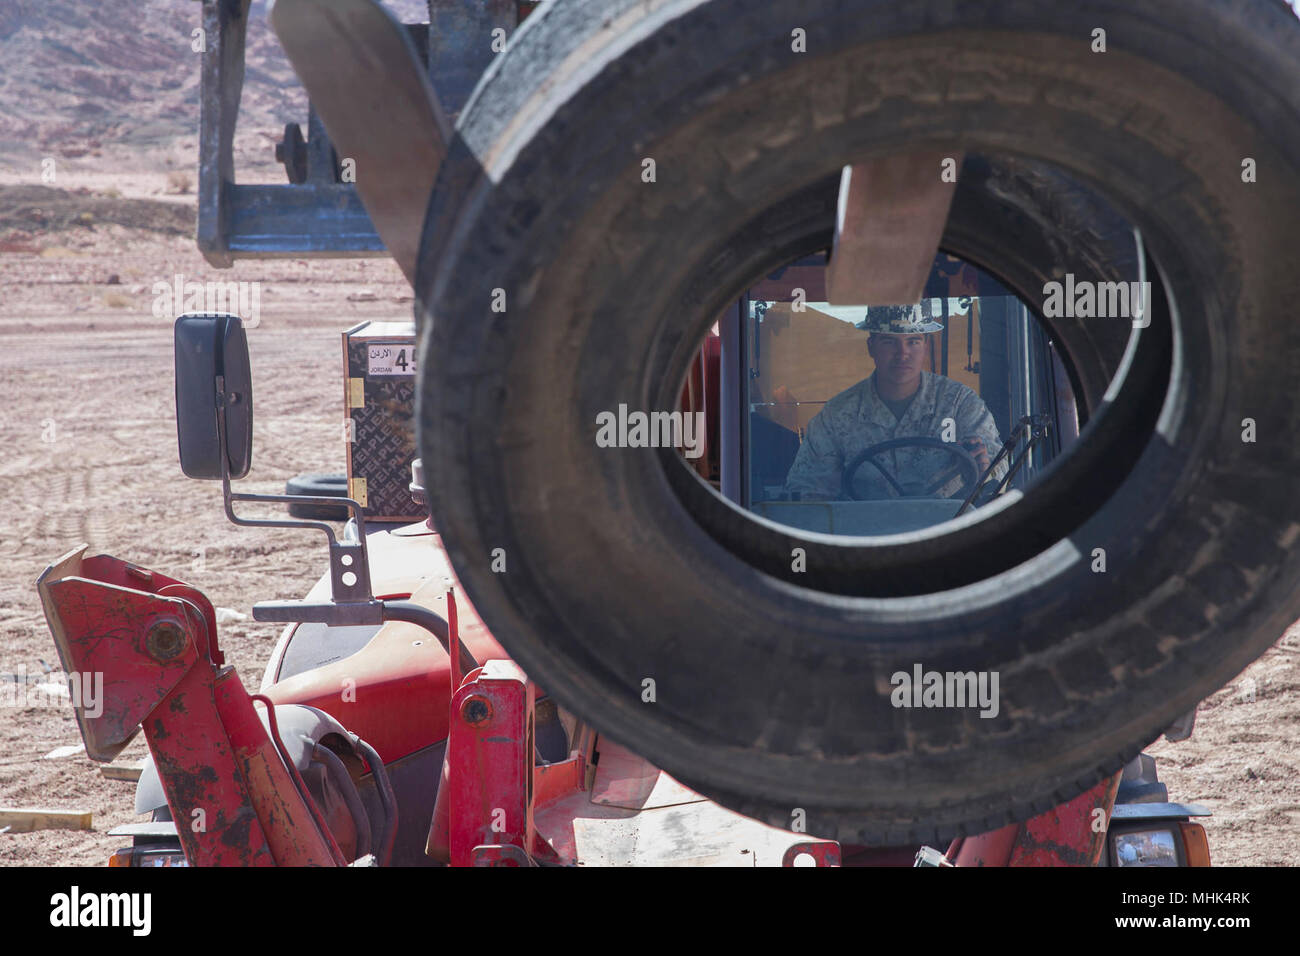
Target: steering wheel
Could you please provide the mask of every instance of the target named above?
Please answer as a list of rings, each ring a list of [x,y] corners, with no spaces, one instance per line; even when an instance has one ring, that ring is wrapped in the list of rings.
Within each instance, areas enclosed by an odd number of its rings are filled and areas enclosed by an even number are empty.
[[[872,445],[853,457],[845,466],[842,479],[842,498],[850,500],[864,500],[855,494],[853,482],[857,472],[863,464],[869,461],[883,476],[899,497],[919,497],[907,495],[898,481],[874,456],[885,452],[907,447],[919,447],[944,451],[958,458],[958,465],[965,477],[961,489],[946,497],[967,497],[979,479],[982,470],[976,459],[966,449],[956,442],[947,442],[934,438],[917,436],[892,439]],[[924,489],[920,497],[931,496],[952,479],[952,470],[944,472],[934,483]]]

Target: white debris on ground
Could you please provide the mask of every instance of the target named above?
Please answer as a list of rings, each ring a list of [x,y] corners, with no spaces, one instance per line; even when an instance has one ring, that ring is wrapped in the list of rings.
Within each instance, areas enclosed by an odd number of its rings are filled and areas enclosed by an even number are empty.
[[[84,744],[76,744],[57,747],[44,755],[43,759],[59,759],[79,755],[85,753]]]

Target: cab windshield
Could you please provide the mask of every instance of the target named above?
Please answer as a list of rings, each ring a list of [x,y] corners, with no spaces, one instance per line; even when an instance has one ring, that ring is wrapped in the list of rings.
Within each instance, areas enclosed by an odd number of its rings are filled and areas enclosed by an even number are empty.
[[[993,277],[968,263],[940,252],[920,304],[831,305],[825,300],[825,255],[794,262],[750,288],[740,307],[748,369],[740,384],[744,394],[742,435],[744,478],[740,492],[745,507],[773,521],[804,530],[844,535],[888,535],[940,524],[1009,493],[1026,489],[1079,435],[1079,412],[1066,368],[1047,331],[1028,307]]]

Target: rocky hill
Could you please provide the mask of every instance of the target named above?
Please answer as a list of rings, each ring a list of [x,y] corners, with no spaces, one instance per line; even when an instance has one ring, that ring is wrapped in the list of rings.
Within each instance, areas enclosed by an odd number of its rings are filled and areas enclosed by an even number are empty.
[[[121,152],[157,154],[181,143],[188,150],[198,140],[200,57],[192,48],[192,32],[202,23],[199,0],[130,0],[126,3],[97,0],[0,0],[0,167],[14,172],[47,155],[85,163],[121,158]],[[290,121],[306,122],[306,99],[265,18],[267,0],[254,0],[251,8],[244,92],[237,140],[242,165],[274,167],[271,139]],[[423,0],[404,0],[385,4],[405,21],[426,19]]]

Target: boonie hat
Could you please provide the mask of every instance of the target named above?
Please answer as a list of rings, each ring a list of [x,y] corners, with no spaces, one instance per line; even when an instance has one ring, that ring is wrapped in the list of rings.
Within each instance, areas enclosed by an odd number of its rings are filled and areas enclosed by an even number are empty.
[[[870,306],[865,318],[854,327],[871,333],[884,334],[913,335],[941,331],[943,325],[924,313],[929,312],[932,307],[929,302],[924,307],[920,303],[912,305]]]

